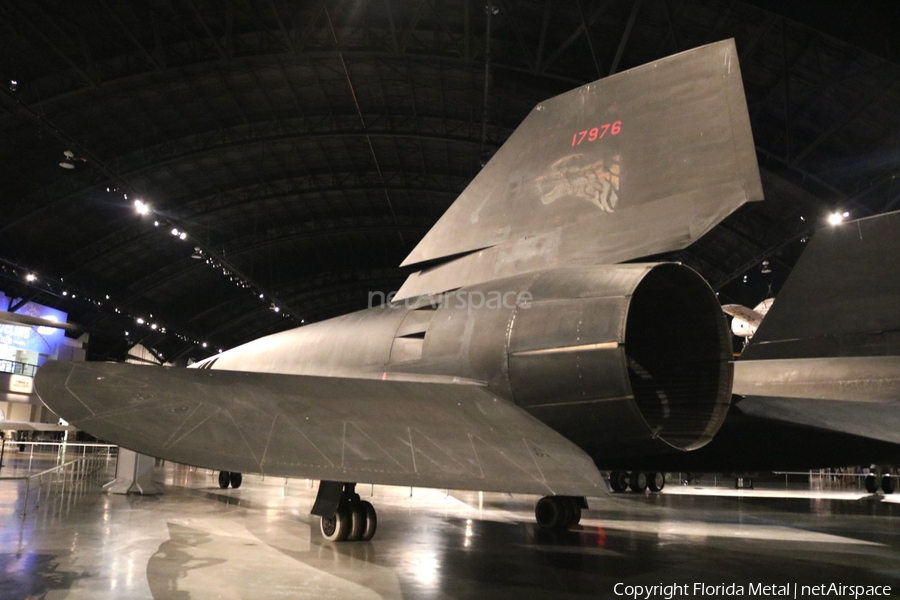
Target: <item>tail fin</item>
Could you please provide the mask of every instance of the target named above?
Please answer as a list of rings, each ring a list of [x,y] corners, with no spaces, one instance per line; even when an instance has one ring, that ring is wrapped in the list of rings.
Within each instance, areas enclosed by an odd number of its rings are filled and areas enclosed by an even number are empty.
[[[762,199],[762,191],[734,41],[728,40],[686,52],[592,83],[538,104],[519,127],[405,260],[403,266],[444,263],[413,275],[401,289],[400,297],[439,291],[527,271],[567,264],[614,263],[686,247],[746,201]]]
[[[769,359],[900,355],[900,211],[820,229],[813,236],[751,342],[741,355],[744,360]]]
[[[813,237],[740,360],[735,363],[733,392],[744,397],[737,405],[743,414],[900,443],[900,414],[895,403],[900,394],[900,211],[819,230]]]

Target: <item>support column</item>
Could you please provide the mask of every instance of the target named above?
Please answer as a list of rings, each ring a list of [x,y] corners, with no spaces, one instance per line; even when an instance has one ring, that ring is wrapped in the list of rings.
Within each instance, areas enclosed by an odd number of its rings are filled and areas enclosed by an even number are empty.
[[[108,493],[121,494],[128,494],[133,493],[145,495],[161,494],[162,490],[152,481],[155,461],[153,457],[136,453],[120,447],[118,451],[118,457],[116,471],[116,479],[104,486],[104,491]]]

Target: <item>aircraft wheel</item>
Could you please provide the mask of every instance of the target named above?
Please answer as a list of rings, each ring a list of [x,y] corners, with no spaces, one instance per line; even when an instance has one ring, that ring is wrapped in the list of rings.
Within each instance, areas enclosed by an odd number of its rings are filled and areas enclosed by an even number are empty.
[[[568,524],[567,528],[572,527],[579,524],[580,520],[582,516],[582,509],[577,499],[575,498],[568,498],[568,503],[572,509],[572,516]]]
[[[351,524],[349,532],[345,541],[356,541],[361,540],[367,525],[367,512],[360,502],[354,502],[350,504],[350,514]]]
[[[878,488],[878,483],[876,477],[871,474],[865,477],[865,487],[867,492],[873,494],[877,492]]]
[[[338,508],[335,514],[330,517],[320,517],[320,530],[324,539],[328,541],[337,542],[346,540],[350,531],[352,523],[352,518],[347,508],[342,506]]]
[[[230,483],[232,488],[236,489],[240,487],[242,483],[242,474],[238,472],[230,472],[229,477]]]
[[[628,486],[628,474],[623,471],[612,471],[610,475],[610,485],[613,492],[623,492],[627,490]]]
[[[885,494],[892,494],[895,490],[895,480],[889,475],[883,475],[881,482],[881,488]]]
[[[648,484],[647,474],[644,472],[635,471],[631,473],[629,485],[630,489],[634,492],[640,493],[646,491]]]
[[[560,497],[552,496],[548,496],[540,499],[537,504],[535,510],[535,516],[538,525],[546,529],[559,530],[565,529],[568,523],[567,519],[571,512],[566,510],[565,503]]]
[[[220,488],[225,489],[229,487],[231,474],[226,471],[220,471],[218,477],[218,484]]]
[[[665,474],[661,472],[652,472],[649,477],[648,484],[648,488],[653,492],[660,492],[665,486]]]
[[[360,539],[362,541],[369,541],[374,537],[377,527],[377,518],[375,510],[372,504],[366,501],[362,501],[359,503],[365,513],[365,517],[366,525]]]

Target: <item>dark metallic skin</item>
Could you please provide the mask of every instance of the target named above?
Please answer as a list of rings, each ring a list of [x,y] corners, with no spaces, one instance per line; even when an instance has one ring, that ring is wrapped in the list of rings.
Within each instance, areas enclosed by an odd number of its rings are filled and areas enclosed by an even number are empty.
[[[620,455],[682,452],[706,445],[722,425],[731,397],[730,337],[714,293],[698,274],[678,264],[612,264],[687,246],[748,200],[763,198],[734,42],[729,39],[601,80],[540,104],[403,263],[417,266],[393,303],[255,340],[184,370],[153,370],[125,365],[47,364],[34,382],[42,401],[75,425],[95,435],[148,454],[230,472],[251,471],[330,480],[557,494],[550,512],[574,519],[580,496],[595,494],[602,483],[595,465]],[[327,505],[354,508],[352,485],[334,486]]]
[[[744,396],[739,405],[741,412],[758,417],[857,435],[900,445],[900,257],[900,211],[821,229],[815,234],[752,341],[737,364],[734,393]],[[893,451],[891,461],[900,461],[900,446]]]
[[[734,392],[737,396],[719,434],[708,446],[688,454],[651,457],[637,453],[631,456],[612,457],[602,463],[603,468],[706,471],[787,470],[855,465],[900,464],[900,213],[896,212],[820,229],[812,238],[777,299],[735,367]]]
[[[692,243],[745,202],[763,199],[763,195],[734,41],[728,40],[692,50],[583,86],[539,104],[406,259],[404,265],[428,264],[428,268],[411,275],[400,291],[399,298],[435,293],[525,272],[575,265],[611,264],[683,248]],[[593,143],[589,133],[594,127],[599,128]]]
[[[572,495],[599,494],[606,488],[590,459],[574,444],[482,386],[450,383],[394,381],[170,368],[152,368],[125,364],[54,362],[40,375],[40,393],[83,430],[146,454],[217,470],[340,481],[362,481],[398,485]]]
[[[383,483],[582,495],[596,492],[598,478],[587,457],[599,461],[624,450],[645,452],[696,448],[708,442],[722,423],[731,395],[730,341],[713,292],[695,272],[676,264],[611,266],[543,272],[474,286],[412,304],[381,307],[264,338],[222,354],[195,369],[159,371],[128,366],[59,363],[42,370],[37,385],[42,398],[54,398],[54,406],[84,430],[154,456],[224,470],[331,479],[368,481],[372,477]],[[553,469],[542,466],[543,479],[526,470],[519,479],[506,461],[492,462],[493,453],[477,452],[465,440],[477,438],[518,465],[530,461],[513,457],[536,444]],[[505,297],[521,304],[474,306],[477,298]],[[516,404],[554,429],[543,427],[515,408]],[[363,462],[366,468],[348,466],[351,456]],[[397,461],[424,451],[419,461]],[[484,423],[470,415],[469,409],[482,412]],[[460,473],[459,464],[473,464]]]

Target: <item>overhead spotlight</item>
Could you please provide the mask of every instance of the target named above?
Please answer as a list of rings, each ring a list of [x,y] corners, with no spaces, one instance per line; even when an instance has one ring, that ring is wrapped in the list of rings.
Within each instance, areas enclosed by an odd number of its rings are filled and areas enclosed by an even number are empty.
[[[144,319],[139,317],[139,318],[136,319],[136,322],[139,324],[143,324],[145,323]]]
[[[173,228],[171,231],[171,235],[178,237],[180,233],[178,229],[177,228]]]
[[[158,222],[160,221],[154,221],[154,226],[158,227],[160,223]]]
[[[184,240],[186,239],[187,235],[185,232],[180,232],[179,236],[179,239]]]
[[[150,207],[140,199],[134,200],[134,205],[136,212],[140,215],[147,215],[150,211]]]
[[[764,260],[761,264],[761,273],[764,274],[768,274],[772,273],[772,269],[770,268],[770,264],[768,260]]]
[[[15,92],[17,89],[18,85],[18,81],[12,78],[9,82],[9,87],[10,91]]]
[[[260,293],[258,297],[260,298],[258,299],[264,299],[264,294]]]
[[[203,342],[202,345],[203,348],[205,348],[209,345],[205,342]]]
[[[748,277],[749,276],[745,275],[743,277],[743,283],[747,283],[748,281]]]
[[[203,253],[201,248],[195,245],[194,250],[194,251],[191,256],[192,259],[201,260],[203,259]]]
[[[842,214],[842,215],[844,218],[848,218],[850,215],[850,213],[848,211],[844,211]]]
[[[156,330],[158,328],[157,324],[154,323],[150,325],[150,326],[152,330]]]
[[[843,214],[836,212],[829,214],[828,223],[832,225],[837,225],[843,222],[844,218]]]
[[[31,282],[35,281],[38,278],[32,273],[28,273],[25,278],[26,278],[26,281]]]

